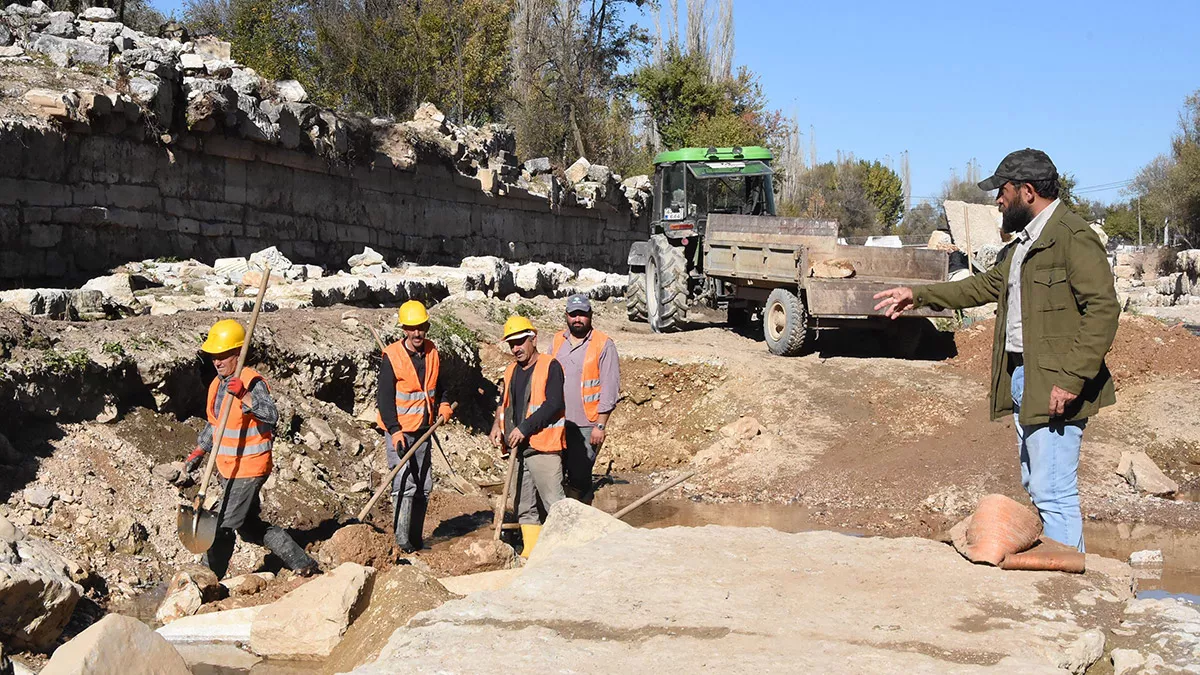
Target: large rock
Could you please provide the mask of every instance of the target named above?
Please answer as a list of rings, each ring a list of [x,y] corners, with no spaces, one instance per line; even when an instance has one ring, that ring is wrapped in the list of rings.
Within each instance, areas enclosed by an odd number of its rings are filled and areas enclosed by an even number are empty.
[[[577,549],[616,532],[631,530],[632,526],[600,510],[573,499],[567,498],[555,503],[549,511],[535,547],[527,563],[532,567],[548,559],[555,551]]]
[[[200,614],[182,618],[159,628],[157,632],[173,644],[194,644],[199,643],[226,644],[249,643],[253,622],[267,605],[251,607]]]
[[[563,286],[573,279],[575,275],[570,269],[560,264],[552,263],[528,263],[514,267],[514,282],[516,287],[521,294],[529,297],[537,295],[546,295],[554,297],[562,294]]]
[[[274,86],[280,99],[286,102],[295,103],[303,103],[308,101],[308,95],[302,84],[295,80],[283,80],[275,82]]]
[[[283,276],[293,265],[292,261],[279,251],[277,247],[273,246],[251,254],[249,261],[250,265],[260,270],[264,269],[265,265],[269,264],[272,270],[272,277],[276,272]]]
[[[1168,497],[1178,491],[1178,484],[1164,474],[1147,454],[1143,452],[1123,452],[1119,461],[1116,473],[1122,477],[1132,486],[1141,492],[1157,496]]]
[[[1112,579],[1098,573],[1075,577],[1046,572],[1013,573],[966,563],[950,547],[925,539],[856,538],[828,532],[788,534],[768,529],[709,526],[703,528],[619,529],[575,548],[552,550],[505,588],[454,600],[412,619],[404,630],[395,633],[377,661],[354,672],[358,675],[417,672],[474,672],[484,663],[488,671],[558,671],[568,666],[574,672],[810,672],[833,673],[956,672],[971,673],[1081,673],[1098,640],[1089,630],[1104,612],[1116,612],[1128,597],[1128,579]],[[542,536],[550,534],[556,503]]]
[[[125,273],[118,273],[112,275],[97,277],[86,282],[82,288],[86,290],[93,290],[101,292],[105,300],[123,308],[130,308],[136,304],[131,274]]]
[[[581,182],[587,179],[591,164],[586,158],[581,157],[566,170],[565,175],[568,181],[573,185]]]
[[[91,7],[84,10],[80,15],[81,20],[97,22],[110,22],[117,20],[117,13],[114,9],[107,7]]]
[[[480,290],[495,297],[504,297],[513,292],[515,288],[512,267],[507,261],[495,256],[470,256],[462,259],[459,268],[473,272],[478,272],[482,274],[482,286],[471,290]]]
[[[57,649],[47,664],[40,672],[44,675],[98,675],[108,673],[126,675],[190,675],[190,670],[182,657],[164,638],[136,619],[118,614],[109,614]]]
[[[207,568],[199,565],[188,565],[174,575],[168,585],[167,593],[156,612],[156,618],[160,623],[167,624],[178,619],[195,614],[205,602],[216,600],[222,595],[222,588],[215,574]]]
[[[251,629],[250,647],[255,653],[265,657],[286,658],[323,658],[329,655],[341,640],[353,618],[361,608],[357,605],[363,589],[374,573],[374,569],[353,563],[344,563],[329,573],[311,580],[264,609],[255,619]]]
[[[87,289],[19,289],[8,291],[0,291],[0,304],[8,307],[20,313],[32,316],[42,316],[53,319],[67,319],[72,320],[104,318],[103,294],[99,291]]]
[[[374,579],[365,609],[346,633],[344,638],[330,654],[324,665],[324,672],[333,673],[347,672],[376,658],[394,632],[405,625],[416,614],[439,606],[456,596],[445,589],[435,578],[412,566],[396,566]]]
[[[339,528],[321,548],[321,555],[337,566],[349,562],[380,569],[390,566],[394,561],[392,550],[394,545],[392,537],[385,533],[376,531],[370,524],[354,524]]]
[[[8,541],[0,540],[0,641],[12,647],[37,651],[47,650],[61,634],[84,590],[71,579],[69,562],[46,541],[26,537],[14,527]]]
[[[29,50],[45,54],[56,65],[63,68],[73,65],[84,64],[101,67],[108,66],[110,48],[106,45],[100,45],[80,40],[67,39],[50,35],[40,34],[28,46]]]

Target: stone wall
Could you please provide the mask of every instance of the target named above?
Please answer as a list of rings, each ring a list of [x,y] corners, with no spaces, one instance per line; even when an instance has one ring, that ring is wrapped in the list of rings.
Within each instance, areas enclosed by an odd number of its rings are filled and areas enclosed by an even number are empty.
[[[220,135],[183,135],[170,145],[103,134],[63,133],[44,124],[13,122],[0,125],[0,287],[76,284],[125,262],[160,257],[195,258],[210,263],[218,257],[243,256],[273,244],[294,261],[342,268],[347,257],[370,245],[388,257],[425,263],[454,262],[468,255],[494,255],[516,261],[552,261],[613,271],[623,270],[629,244],[646,236],[647,225],[629,210],[603,201],[590,208],[571,206],[551,208],[546,198],[515,190],[502,197],[484,193],[479,182],[438,163],[416,163],[409,170],[333,164],[317,155]]]

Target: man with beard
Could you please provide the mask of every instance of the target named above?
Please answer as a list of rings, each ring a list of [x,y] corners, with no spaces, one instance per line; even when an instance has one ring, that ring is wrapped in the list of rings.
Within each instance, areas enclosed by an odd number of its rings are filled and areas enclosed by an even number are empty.
[[[569,297],[566,304],[567,329],[555,335],[551,354],[562,364],[565,378],[564,392],[566,408],[566,446],[563,457],[566,479],[567,495],[590,505],[594,497],[592,472],[597,456],[606,438],[606,426],[619,398],[619,358],[613,341],[604,333],[592,328],[592,307],[586,295],[576,294]]]
[[[894,288],[877,294],[878,309],[894,320],[908,309],[925,306],[958,309],[997,302],[993,350],[990,402],[992,420],[1010,413],[1014,415],[1023,485],[1040,515],[1046,537],[1084,551],[1077,479],[1080,445],[1087,418],[1116,401],[1112,380],[1104,360],[1117,331],[1119,308],[1104,247],[1091,227],[1059,201],[1058,172],[1048,156],[1039,150],[1027,149],[1008,154],[992,176],[977,184],[982,190],[995,190],[1005,232],[1015,235],[1002,251],[994,267],[986,273],[955,282],[912,288]]]

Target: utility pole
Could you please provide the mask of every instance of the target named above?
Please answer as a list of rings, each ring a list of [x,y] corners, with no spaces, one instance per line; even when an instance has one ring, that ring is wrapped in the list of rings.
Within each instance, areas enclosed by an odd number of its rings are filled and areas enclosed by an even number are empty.
[[[1143,247],[1142,217],[1141,213],[1140,202],[1140,195],[1137,200],[1138,215],[1139,249]]]

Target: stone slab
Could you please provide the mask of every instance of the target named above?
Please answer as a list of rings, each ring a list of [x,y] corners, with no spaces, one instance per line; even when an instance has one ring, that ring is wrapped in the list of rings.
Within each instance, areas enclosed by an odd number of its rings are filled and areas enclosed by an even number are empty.
[[[1001,215],[998,208],[993,205],[970,204],[965,202],[950,200],[945,200],[943,204],[954,243],[965,251],[970,230],[970,244],[973,253],[988,245],[998,246],[1002,244],[1000,233]]]
[[[250,607],[195,615],[181,618],[159,628],[156,632],[173,644],[212,643],[225,643],[229,644],[249,642],[252,623],[265,606]]]
[[[489,672],[680,673],[713,672],[932,673],[1079,673],[1101,654],[1103,632],[1080,625],[1128,598],[1119,591],[1130,582],[1093,572],[1080,576],[1046,572],[1009,572],[968,563],[945,544],[921,539],[858,538],[827,532],[788,534],[768,529],[709,526],[703,528],[621,529],[574,548],[558,548],[503,589],[457,599],[417,616],[395,633],[377,661],[352,672],[359,674],[426,672],[476,672],[483,663]],[[1075,596],[1088,597],[1088,607],[1076,606]]]

